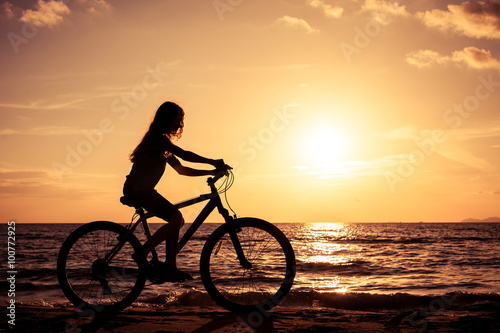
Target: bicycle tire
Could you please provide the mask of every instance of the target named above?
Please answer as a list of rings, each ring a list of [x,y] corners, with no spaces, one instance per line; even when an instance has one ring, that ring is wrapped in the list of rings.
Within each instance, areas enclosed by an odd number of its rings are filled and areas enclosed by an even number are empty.
[[[119,311],[131,305],[137,298],[144,287],[147,275],[147,260],[144,254],[141,244],[135,235],[129,235],[125,243],[109,263],[104,264],[102,258],[118,243],[118,239],[126,233],[127,229],[119,224],[107,221],[96,221],[84,225],[78,228],[67,237],[60,249],[57,262],[57,273],[59,284],[63,292],[70,302],[83,311],[90,311],[95,314],[105,314]],[[133,253],[137,253],[132,260]]]
[[[264,220],[253,218],[240,218],[235,220],[230,224],[224,224],[216,229],[208,238],[201,253],[200,270],[202,281],[207,292],[217,304],[232,312],[250,312],[255,311],[266,312],[282,302],[292,287],[296,272],[295,255],[292,247],[286,236],[274,225]],[[229,234],[230,228],[235,228],[245,256],[252,265],[250,269],[243,268],[238,259]]]

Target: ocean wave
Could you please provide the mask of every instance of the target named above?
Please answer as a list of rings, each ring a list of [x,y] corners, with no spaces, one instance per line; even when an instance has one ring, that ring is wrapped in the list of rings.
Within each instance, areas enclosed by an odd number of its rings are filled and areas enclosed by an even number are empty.
[[[337,238],[329,238],[328,241],[329,243],[352,244],[382,244],[386,243],[391,244],[407,244],[434,243],[439,241],[439,239],[428,238],[424,237],[410,237],[380,238],[376,237],[370,238],[371,237],[363,238],[341,237]],[[305,242],[311,241],[311,239],[307,237],[296,237],[295,240]]]
[[[15,288],[16,291],[23,291],[34,290],[40,287],[33,283],[29,282],[20,282],[16,281]],[[5,290],[9,290],[10,286],[10,282],[8,281],[1,281],[0,284],[0,289]],[[59,287],[58,284],[57,287]]]
[[[456,259],[450,260],[450,263],[457,266],[469,266],[486,267],[490,266],[495,267],[500,267],[500,258],[460,258]]]
[[[40,267],[36,269],[24,269],[19,271],[18,276],[21,279],[33,279],[37,281],[48,279],[55,279],[57,274],[55,267],[53,268],[46,268]]]
[[[427,267],[421,268],[415,268],[385,265],[380,265],[372,262],[359,259],[343,263],[317,262],[305,262],[297,259],[297,272],[308,275],[320,273],[341,276],[370,276],[374,275],[381,276],[396,276],[421,275],[430,276],[435,272]]]
[[[362,260],[353,260],[345,263],[341,263],[319,262],[305,262],[297,259],[297,271],[300,272],[310,273],[313,272],[318,272],[339,273],[348,271],[350,272],[355,271],[361,274],[363,268],[368,268],[371,264],[370,262]]]
[[[293,292],[288,296],[286,301],[287,305],[314,306],[353,310],[388,309],[405,309],[429,306],[429,304],[440,303],[440,306],[447,306],[450,308],[462,308],[466,306],[483,304],[486,307],[490,307],[492,302],[500,306],[500,295],[496,294],[482,294],[476,293],[454,292],[441,295],[425,296],[412,295],[404,293],[386,294],[352,293],[322,293],[311,291]]]
[[[332,239],[331,242],[345,243],[350,244],[382,244],[386,243],[393,244],[414,244],[433,243],[439,240],[430,238],[423,237],[399,237],[395,238],[353,238],[355,239],[350,238],[346,239],[342,238],[336,239]]]
[[[470,309],[479,310],[490,310],[494,308],[500,309],[500,295],[492,293],[478,293],[452,292],[440,295],[422,296],[403,293],[383,294],[326,292],[306,291],[296,291],[292,290],[280,306],[287,307],[319,307],[361,311],[372,310],[433,309],[455,309],[466,310]],[[131,306],[215,306],[216,304],[204,290],[193,289],[183,292],[169,292],[159,293],[150,297],[141,297]],[[53,302],[42,300],[47,306],[68,305],[68,301]],[[35,305],[41,301],[37,300],[32,302],[26,301],[20,303]]]
[[[443,240],[451,242],[473,241],[485,241],[489,242],[494,241],[498,241],[499,239],[500,238],[486,237],[479,237],[470,236],[466,237],[443,237],[437,240]]]
[[[483,237],[466,236],[462,237],[397,237],[391,238],[383,237],[385,238],[373,237],[358,237],[360,238],[347,237],[329,238],[328,242],[344,244],[414,244],[418,244],[449,243],[478,242],[498,242],[500,238],[496,237]],[[307,237],[299,237],[294,240],[305,242],[311,241],[311,239]]]

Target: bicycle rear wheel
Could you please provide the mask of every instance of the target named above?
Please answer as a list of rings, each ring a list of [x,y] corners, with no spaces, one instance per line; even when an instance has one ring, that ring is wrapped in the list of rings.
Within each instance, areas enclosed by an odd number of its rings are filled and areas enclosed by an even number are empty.
[[[276,226],[263,220],[252,218],[240,218],[234,220],[232,224],[225,224],[216,229],[209,237],[202,251],[200,263],[200,272],[204,286],[210,296],[220,305],[228,310],[235,312],[267,311],[282,302],[292,286],[296,271],[294,250],[286,237]],[[243,267],[239,260],[230,236],[231,230],[235,230],[245,256],[252,267]]]
[[[106,256],[114,249],[128,230],[118,224],[106,221],[98,221],[83,225],[70,234],[63,244],[58,255],[57,268],[57,274],[60,286],[68,300],[83,311],[89,309],[96,313],[106,313],[118,311],[130,305],[140,294],[145,284],[147,272],[147,261],[140,242],[133,234],[129,235],[123,245],[109,261]],[[135,252],[134,259],[131,257]]]

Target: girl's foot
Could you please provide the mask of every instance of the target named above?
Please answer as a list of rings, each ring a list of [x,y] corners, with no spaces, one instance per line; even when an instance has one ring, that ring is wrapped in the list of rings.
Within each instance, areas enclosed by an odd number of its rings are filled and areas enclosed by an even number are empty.
[[[177,269],[175,270],[167,270],[165,271],[163,276],[162,277],[165,282],[182,282],[188,280],[193,280],[193,278],[189,273],[181,271]]]
[[[165,270],[165,264],[162,262],[152,259],[154,260],[149,261],[148,266],[148,279],[154,284],[162,284],[164,281],[162,272],[163,273]]]

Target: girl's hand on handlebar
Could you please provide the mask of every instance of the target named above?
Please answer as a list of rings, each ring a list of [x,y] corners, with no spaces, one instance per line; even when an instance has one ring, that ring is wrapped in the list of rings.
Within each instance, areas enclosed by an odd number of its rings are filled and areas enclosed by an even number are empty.
[[[215,183],[216,181],[225,176],[229,176],[230,174],[229,170],[233,169],[228,165],[224,165],[223,168],[210,171],[210,173],[215,177],[209,179],[209,182]]]
[[[216,169],[218,171],[219,171],[225,168],[225,164],[223,159],[216,159],[215,161],[214,159],[212,164]]]
[[[215,169],[210,171],[210,174],[214,176],[215,176],[221,173],[226,174],[227,174],[228,168],[230,169],[230,167],[224,164],[222,167],[219,167]]]

